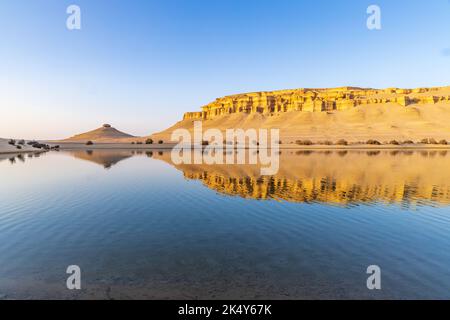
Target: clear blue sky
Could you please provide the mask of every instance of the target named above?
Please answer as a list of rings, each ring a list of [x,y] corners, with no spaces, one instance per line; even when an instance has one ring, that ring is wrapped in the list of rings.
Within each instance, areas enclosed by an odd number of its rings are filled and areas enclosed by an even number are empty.
[[[183,112],[196,110],[217,97],[242,92],[304,87],[333,87],[347,85],[371,87],[409,87],[450,85],[450,0],[421,1],[417,0],[346,0],[337,1],[265,0],[162,0],[158,1],[78,0],[67,1],[59,0],[2,0],[0,4],[0,137],[61,138],[97,127],[106,122],[132,134],[145,135],[165,128],[181,118]],[[382,30],[372,32],[366,28],[366,8],[372,4],[380,5],[382,12]],[[82,30],[69,32],[66,27],[66,7],[75,3],[81,7]]]

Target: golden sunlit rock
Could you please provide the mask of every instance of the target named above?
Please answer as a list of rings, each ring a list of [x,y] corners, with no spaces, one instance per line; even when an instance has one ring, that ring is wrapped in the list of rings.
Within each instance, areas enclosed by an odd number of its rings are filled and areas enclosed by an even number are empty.
[[[419,141],[424,138],[450,139],[450,87],[403,89],[396,88],[376,89],[352,87],[341,87],[329,89],[298,89],[238,94],[220,98],[201,108],[201,111],[185,113],[182,121],[162,132],[152,135],[152,137],[170,140],[171,133],[176,129],[182,128],[192,130],[194,121],[202,121],[204,130],[211,128],[222,130],[238,128],[246,129],[253,128],[280,129],[280,136],[283,143],[294,143],[298,139],[309,139],[315,142],[329,140],[336,142],[340,139],[345,139],[351,142],[360,142],[369,139],[377,139],[383,142],[395,139]]]

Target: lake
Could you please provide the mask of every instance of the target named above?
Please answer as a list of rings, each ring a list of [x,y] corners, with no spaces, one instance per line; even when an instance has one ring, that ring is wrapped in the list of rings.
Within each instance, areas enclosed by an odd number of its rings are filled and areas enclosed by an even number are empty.
[[[450,150],[431,150],[351,150],[281,150],[279,172],[273,176],[260,176],[260,165],[173,165],[169,151],[117,150],[76,150],[46,153],[34,156],[2,156],[0,162],[0,299],[354,299],[450,299]],[[81,268],[81,290],[66,289],[67,268],[71,264]],[[381,290],[368,290],[366,269],[372,265],[380,266],[381,273]]]

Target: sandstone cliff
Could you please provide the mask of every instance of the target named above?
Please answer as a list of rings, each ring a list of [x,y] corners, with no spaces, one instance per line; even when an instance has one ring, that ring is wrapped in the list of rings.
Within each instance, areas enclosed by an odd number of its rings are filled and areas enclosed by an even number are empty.
[[[342,87],[330,89],[304,89],[284,90],[269,92],[260,92],[234,95],[221,98],[201,108],[202,112],[191,112],[185,113],[183,119],[212,119],[221,115],[237,113],[258,113],[270,115],[277,113],[293,111],[312,112],[320,112],[348,110],[361,105],[395,103],[405,107],[409,105],[418,104],[434,104],[441,101],[450,103],[450,96],[449,87],[406,89],[390,88],[382,90],[374,89],[367,89],[355,87]]]
[[[172,127],[153,136],[168,141],[173,130],[179,128],[192,129],[193,121],[203,121],[203,128],[217,128],[223,130],[230,128],[278,128],[284,141],[288,143],[300,138],[306,138],[316,140],[334,140],[343,138],[353,142],[373,138],[382,140],[393,139],[419,139],[429,137],[444,139],[450,139],[450,87],[443,87],[408,89],[391,88],[385,89],[372,89],[353,87],[341,87],[330,89],[299,89],[249,93],[233,95],[220,98],[202,107],[201,111],[185,113],[183,119]]]

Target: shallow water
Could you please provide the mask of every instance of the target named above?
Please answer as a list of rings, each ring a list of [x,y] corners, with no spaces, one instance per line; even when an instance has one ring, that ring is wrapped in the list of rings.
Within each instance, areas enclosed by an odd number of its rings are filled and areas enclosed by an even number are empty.
[[[168,151],[95,150],[53,152],[34,157],[14,157],[0,159],[0,298],[59,298],[90,299],[163,298],[184,299],[257,298],[280,299],[429,298],[450,299],[450,152],[442,151],[282,151],[278,175],[261,178],[258,165],[172,165]],[[82,270],[82,290],[66,290],[66,267],[77,264]],[[368,265],[378,265],[381,269],[381,290],[367,290]]]

